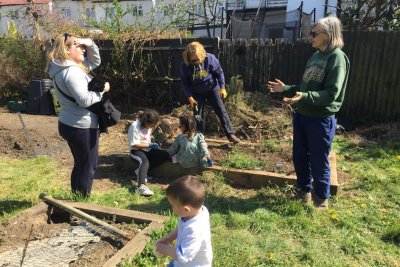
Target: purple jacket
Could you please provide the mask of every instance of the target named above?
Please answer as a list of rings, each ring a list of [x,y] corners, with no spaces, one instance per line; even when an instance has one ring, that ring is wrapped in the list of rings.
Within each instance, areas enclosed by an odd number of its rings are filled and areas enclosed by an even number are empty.
[[[180,68],[180,77],[182,81],[185,95],[187,98],[191,97],[193,93],[198,94],[205,94],[209,92],[214,90],[218,90],[225,87],[225,80],[224,76],[223,71],[217,58],[212,54],[206,52],[206,57],[203,63],[199,66],[195,66],[191,64],[187,65],[183,62],[181,63]]]

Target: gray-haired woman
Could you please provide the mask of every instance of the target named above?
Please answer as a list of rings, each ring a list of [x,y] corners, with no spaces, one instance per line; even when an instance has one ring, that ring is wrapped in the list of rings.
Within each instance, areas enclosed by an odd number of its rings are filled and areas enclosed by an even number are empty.
[[[312,38],[312,46],[318,50],[308,59],[301,85],[285,85],[281,80],[269,81],[267,86],[270,92],[284,92],[290,97],[284,97],[283,101],[290,105],[294,104],[295,110],[293,114],[293,161],[297,177],[298,197],[305,202],[311,202],[312,180],[314,180],[314,188],[315,192],[314,205],[319,208],[324,209],[328,208],[328,199],[330,195],[330,168],[328,158],[335,133],[336,123],[335,113],[339,111],[344,99],[350,64],[348,58],[341,49],[344,45],[341,30],[341,24],[339,19],[335,17],[326,17],[318,21],[312,28],[310,34]]]

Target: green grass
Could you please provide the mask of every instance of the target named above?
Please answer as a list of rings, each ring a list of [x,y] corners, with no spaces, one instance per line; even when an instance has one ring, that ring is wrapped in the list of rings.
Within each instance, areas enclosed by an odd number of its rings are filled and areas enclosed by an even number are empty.
[[[333,147],[337,153],[337,164],[339,169],[348,173],[349,181],[341,187],[338,196],[330,198],[331,207],[328,211],[318,212],[312,207],[302,204],[294,199],[294,188],[290,186],[282,187],[270,186],[257,190],[236,188],[220,174],[204,173],[201,178],[207,188],[206,206],[210,209],[214,260],[213,266],[227,267],[232,266],[400,266],[400,185],[399,181],[400,173],[400,148],[398,144],[388,143],[356,143],[338,135]],[[11,215],[38,202],[37,195],[42,191],[57,197],[68,197],[69,186],[67,181],[60,186],[60,180],[53,180],[57,172],[57,165],[44,157],[31,160],[17,160],[1,159],[0,194],[2,220]],[[176,227],[176,218],[172,214],[163,190],[155,190],[155,196],[151,198],[137,197],[129,186],[101,193],[95,192],[88,201],[93,203],[156,213],[170,216],[164,230],[151,233],[152,240],[141,254],[124,262],[121,266],[165,266],[169,259],[157,259],[151,254],[153,242]],[[236,162],[242,162],[242,154]]]
[[[228,155],[225,159],[222,160],[222,166],[227,167],[237,168],[244,169],[254,169],[257,167],[266,167],[267,163],[262,160],[256,159],[249,155],[244,151],[240,148],[234,148]]]

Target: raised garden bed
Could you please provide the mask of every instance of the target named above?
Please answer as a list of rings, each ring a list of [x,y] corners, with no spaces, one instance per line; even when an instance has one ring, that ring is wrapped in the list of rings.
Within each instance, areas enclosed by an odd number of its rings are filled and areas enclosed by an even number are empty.
[[[2,234],[0,252],[0,266],[13,266],[12,262],[20,263],[22,259],[30,266],[54,266],[54,260],[59,258],[58,266],[116,266],[124,259],[134,256],[143,250],[150,239],[149,234],[152,230],[161,229],[167,217],[153,214],[101,206],[92,204],[60,201],[104,221],[113,226],[129,234],[129,240],[125,239],[110,232],[69,214],[62,210],[42,202],[14,217],[8,220],[8,224],[0,227]],[[71,258],[71,263],[65,255],[73,253],[68,248],[74,250],[75,254]],[[34,259],[34,254],[43,253],[40,260]],[[73,244],[77,238],[82,238],[77,244]],[[19,250],[20,253],[12,253]],[[67,244],[59,245],[66,242]]]

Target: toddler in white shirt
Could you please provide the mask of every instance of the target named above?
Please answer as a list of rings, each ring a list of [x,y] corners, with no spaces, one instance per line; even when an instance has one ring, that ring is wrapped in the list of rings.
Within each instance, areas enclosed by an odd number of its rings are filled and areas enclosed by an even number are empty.
[[[202,183],[198,180],[190,176],[183,176],[170,184],[166,191],[167,198],[171,205],[175,214],[179,217],[178,227],[173,231],[156,242],[155,247],[158,255],[169,256],[173,259],[167,267],[182,267],[180,266],[191,267],[212,267],[212,250],[210,226],[209,212],[205,206],[203,206],[205,197],[205,189]],[[176,239],[176,247],[171,244]]]

